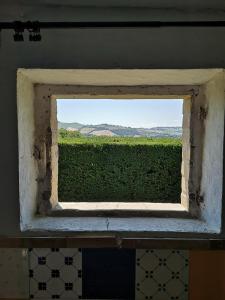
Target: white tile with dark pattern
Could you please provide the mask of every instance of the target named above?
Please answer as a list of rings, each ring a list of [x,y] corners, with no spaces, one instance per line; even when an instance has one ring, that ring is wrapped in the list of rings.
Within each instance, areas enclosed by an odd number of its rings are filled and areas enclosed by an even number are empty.
[[[188,300],[188,251],[178,250],[136,250],[136,293],[135,300]]]
[[[29,265],[30,287],[30,298],[33,299],[71,299],[75,300],[77,299],[81,299],[82,289],[81,250],[73,248],[69,249],[49,248],[34,248],[29,250]]]

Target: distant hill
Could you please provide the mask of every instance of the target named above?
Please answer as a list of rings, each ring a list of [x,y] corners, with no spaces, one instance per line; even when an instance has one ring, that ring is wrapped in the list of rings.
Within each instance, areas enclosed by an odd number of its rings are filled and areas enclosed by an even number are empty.
[[[58,122],[58,128],[63,128],[69,130],[73,130],[73,129],[78,131],[82,134],[86,136],[91,136],[95,135],[98,136],[102,135],[111,136],[124,136],[147,137],[160,137],[158,138],[167,137],[172,137],[176,138],[181,137],[182,133],[182,127],[164,127],[142,128],[138,128],[128,127],[117,125],[104,124],[94,125],[85,125],[78,123],[74,122],[72,123],[68,123]]]

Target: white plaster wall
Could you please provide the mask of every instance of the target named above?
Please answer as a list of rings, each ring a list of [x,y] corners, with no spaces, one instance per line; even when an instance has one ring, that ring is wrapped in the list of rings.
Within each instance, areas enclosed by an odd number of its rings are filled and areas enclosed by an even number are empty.
[[[35,130],[34,125],[34,104],[33,100],[34,96],[33,85],[31,81],[22,74],[18,79],[17,84],[17,88],[22,91],[18,95],[18,102],[22,103],[18,107],[18,114],[21,116],[18,119],[18,127],[22,129],[18,131],[18,143],[19,147],[18,151],[19,159],[21,166],[19,170],[19,181],[20,207],[20,221],[23,225],[24,220],[28,220],[35,214],[36,210],[36,204],[30,199],[36,199],[37,189],[37,177],[33,177],[37,172],[37,168],[35,160],[33,159]],[[21,215],[26,216],[26,218],[22,218]]]
[[[224,74],[215,75],[215,78],[206,84],[205,88],[206,100],[208,111],[207,117],[205,123],[205,140],[203,148],[203,166],[202,179],[201,192],[204,198],[204,202],[202,203],[203,211],[202,218],[210,220],[211,228],[221,227],[222,198],[223,184],[223,147],[224,125],[225,98],[224,89],[225,84],[224,79]],[[221,201],[217,200],[221,199]]]

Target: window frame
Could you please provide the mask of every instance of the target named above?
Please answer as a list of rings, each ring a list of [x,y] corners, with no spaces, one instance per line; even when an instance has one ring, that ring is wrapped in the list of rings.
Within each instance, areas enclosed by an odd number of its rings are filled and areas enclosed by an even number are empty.
[[[90,226],[94,225],[94,231],[105,231],[98,228],[98,223],[102,221],[106,224],[106,230],[110,229],[107,222],[115,223],[117,219],[121,219],[129,231],[129,221],[138,219],[147,223],[151,222],[157,232],[166,231],[166,227],[161,230],[156,222],[164,219],[164,223],[174,220],[173,229],[178,225],[175,223],[189,222],[191,227],[193,222],[202,222],[202,230],[207,232],[207,222],[202,221],[202,213],[204,197],[201,193],[202,159],[202,154],[204,141],[205,121],[208,110],[205,91],[205,85],[200,83],[192,84],[181,84],[177,85],[169,84],[160,85],[150,84],[123,85],[110,83],[111,84],[83,84],[79,84],[79,79],[77,84],[53,82],[41,82],[36,78],[35,82],[31,77],[34,75],[35,70],[19,70],[18,74],[21,80],[25,73],[30,75],[29,82],[25,82],[31,85],[31,93],[33,114],[32,118],[34,135],[30,138],[33,150],[31,161],[35,166],[36,181],[34,194],[31,192],[31,197],[36,199],[32,202],[33,209],[32,220],[36,222],[41,221],[44,230],[49,230],[48,220],[55,220],[51,225],[51,230],[56,230],[83,231],[86,227],[76,225],[74,221],[89,219]],[[57,170],[57,164],[55,163],[57,159],[57,127],[56,112],[56,98],[87,98],[91,96],[94,98],[139,98],[160,98],[164,97],[169,98],[183,98],[186,104],[184,119],[185,119],[184,136],[186,133],[186,143],[183,147],[183,156],[188,162],[185,169],[182,162],[182,171],[184,176],[182,178],[182,190],[188,190],[187,195],[182,195],[181,204],[185,209],[182,211],[162,208],[145,211],[136,211],[135,209],[109,210],[95,210],[80,210],[75,207],[68,207],[68,204],[63,207],[58,205],[56,184]],[[53,223],[57,222],[59,215],[61,220],[65,220],[64,229],[57,228]],[[22,230],[29,230],[27,224],[21,223]],[[65,228],[65,224],[72,221],[74,222],[73,226],[69,226]],[[21,117],[21,110],[18,108],[18,121]],[[125,231],[119,227],[113,226],[119,230]],[[24,200],[20,198],[21,207]],[[18,83],[19,92],[21,92],[21,87]],[[39,76],[42,71],[46,70],[38,70]],[[153,233],[155,230],[146,230]],[[18,104],[21,104],[18,96]],[[21,129],[19,125],[19,133],[21,133]],[[106,75],[109,70],[105,70]],[[154,69],[149,71],[154,73]],[[160,205],[165,207],[165,203]],[[180,71],[176,71],[178,75]],[[115,71],[115,73],[122,70]],[[190,131],[188,127],[190,124]],[[130,229],[132,232],[132,225]]]
[[[37,212],[42,215],[59,216],[82,216],[129,217],[133,216],[148,217],[174,217],[193,218],[198,216],[199,210],[195,197],[198,193],[201,176],[199,170],[201,170],[200,156],[202,144],[204,139],[204,120],[198,117],[197,113],[204,104],[204,97],[200,91],[200,87],[188,86],[172,86],[168,87],[149,86],[82,86],[40,85],[36,85],[34,89],[36,99],[35,102],[35,143],[34,148],[38,155],[35,155],[39,171],[39,176],[43,179],[38,181],[38,205]],[[182,144],[182,190],[180,203],[173,203],[119,202],[107,203],[101,202],[91,203],[85,202],[71,203],[58,201],[58,152],[57,133],[58,129],[57,122],[57,108],[56,99],[60,97],[72,99],[120,99],[159,99],[163,98],[168,99],[183,98],[183,126],[184,132]],[[192,162],[193,167],[189,167]],[[189,195],[193,195],[191,199]]]

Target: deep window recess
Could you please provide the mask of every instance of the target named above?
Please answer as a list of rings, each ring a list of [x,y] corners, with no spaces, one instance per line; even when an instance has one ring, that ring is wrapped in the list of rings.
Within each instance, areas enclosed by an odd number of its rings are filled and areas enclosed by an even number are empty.
[[[191,95],[184,95],[180,96],[175,94],[167,96],[160,94],[155,97],[151,96],[146,86],[146,94],[142,95],[122,94],[112,95],[110,90],[110,97],[103,96],[99,97],[97,91],[93,97],[88,88],[86,93],[89,97],[82,95],[59,97],[55,94],[43,98],[43,107],[36,107],[36,132],[41,136],[34,149],[43,147],[45,157],[39,161],[40,172],[46,172],[44,181],[39,182],[39,189],[40,201],[38,205],[38,213],[42,214],[72,216],[145,216],[198,217],[198,208],[195,201],[191,202],[190,194],[194,199],[201,177],[201,151],[203,127],[200,120],[194,117],[192,112],[199,103],[195,103]],[[70,106],[65,114],[65,103],[74,105],[75,111]],[[71,124],[61,118],[70,116]],[[46,87],[37,87],[41,94]],[[191,146],[191,141],[195,141],[197,148]],[[96,108],[102,110],[97,117]],[[47,141],[42,145],[37,146],[42,140]],[[198,128],[198,132],[194,134],[193,128]],[[103,87],[104,91],[108,92],[107,87]],[[98,123],[96,117],[100,119]],[[179,126],[169,126],[175,124]],[[192,162],[194,166],[190,168]]]
[[[123,234],[128,236],[128,232],[140,236],[163,237],[186,236],[191,233],[214,234],[220,234],[222,229],[223,169],[224,103],[224,70],[212,69],[202,70],[64,70],[19,69],[17,75],[17,97],[18,119],[19,154],[20,227],[22,231],[77,233],[84,232],[92,235],[115,234]],[[74,101],[81,99],[110,99],[137,100],[150,99],[183,99],[182,161],[181,166],[181,186],[180,201],[176,203],[167,202],[123,201],[103,202],[99,201],[65,202],[60,191],[60,173],[58,177],[58,159],[60,165],[60,151],[58,143],[57,99],[67,99]]]

